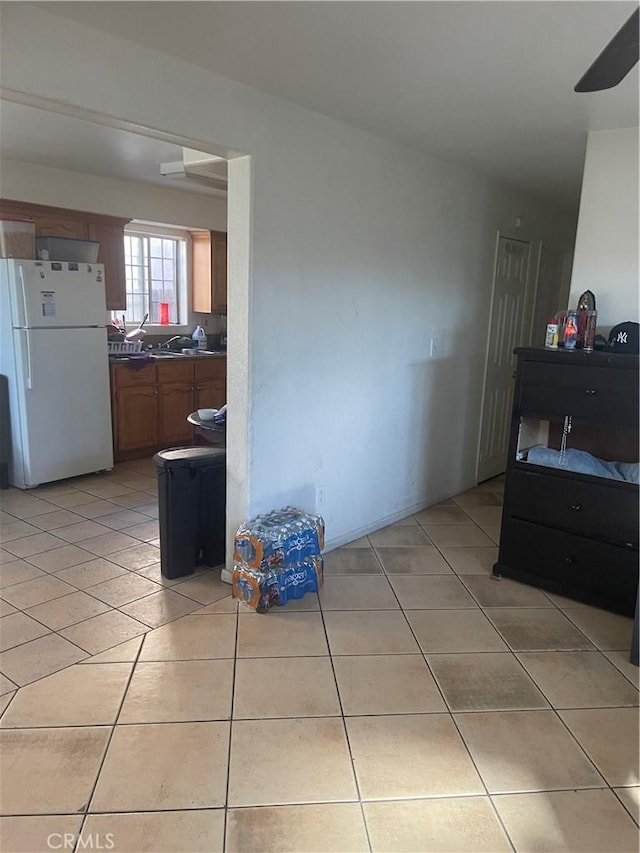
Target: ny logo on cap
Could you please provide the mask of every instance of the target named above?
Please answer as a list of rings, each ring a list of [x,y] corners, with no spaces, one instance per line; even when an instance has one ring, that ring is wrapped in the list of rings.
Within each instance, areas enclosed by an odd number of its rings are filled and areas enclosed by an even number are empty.
[[[624,331],[620,331],[617,336],[616,341],[616,343],[624,344],[628,344],[627,335],[628,333]]]

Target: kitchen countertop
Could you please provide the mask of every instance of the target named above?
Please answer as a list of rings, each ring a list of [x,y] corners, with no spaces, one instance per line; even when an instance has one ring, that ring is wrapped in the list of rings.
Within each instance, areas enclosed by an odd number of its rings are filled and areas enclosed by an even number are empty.
[[[192,354],[177,353],[168,351],[157,350],[155,351],[144,351],[140,353],[133,353],[130,355],[141,356],[149,356],[149,360],[154,362],[171,361],[188,360],[208,358],[226,358],[227,354],[227,350],[210,350],[203,352],[195,352]],[[144,359],[138,358],[131,359],[127,354],[112,354],[108,356],[110,362],[120,362],[133,361],[139,363]]]

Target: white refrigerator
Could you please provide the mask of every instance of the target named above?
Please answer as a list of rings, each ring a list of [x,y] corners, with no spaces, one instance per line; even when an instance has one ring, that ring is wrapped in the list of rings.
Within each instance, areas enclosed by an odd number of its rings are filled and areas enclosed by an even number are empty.
[[[9,469],[10,484],[20,488],[30,488],[40,484],[111,468],[113,461],[105,301],[104,267],[98,264],[2,259],[0,263],[0,372],[8,377],[12,451]]]

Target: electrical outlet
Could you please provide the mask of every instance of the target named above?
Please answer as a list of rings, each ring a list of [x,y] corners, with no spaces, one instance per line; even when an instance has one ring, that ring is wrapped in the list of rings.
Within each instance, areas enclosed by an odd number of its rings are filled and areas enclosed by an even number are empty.
[[[430,337],[429,358],[437,358],[439,354],[439,343],[436,337]]]
[[[326,485],[317,485],[316,488],[316,510],[321,511],[326,505]]]

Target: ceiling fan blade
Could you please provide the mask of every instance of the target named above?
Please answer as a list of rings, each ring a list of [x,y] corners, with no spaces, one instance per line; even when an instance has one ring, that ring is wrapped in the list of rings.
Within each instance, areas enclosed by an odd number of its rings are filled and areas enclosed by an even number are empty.
[[[592,92],[604,90],[618,85],[639,60],[639,11],[637,8],[631,16],[616,34],[589,68],[573,89],[577,92]]]

